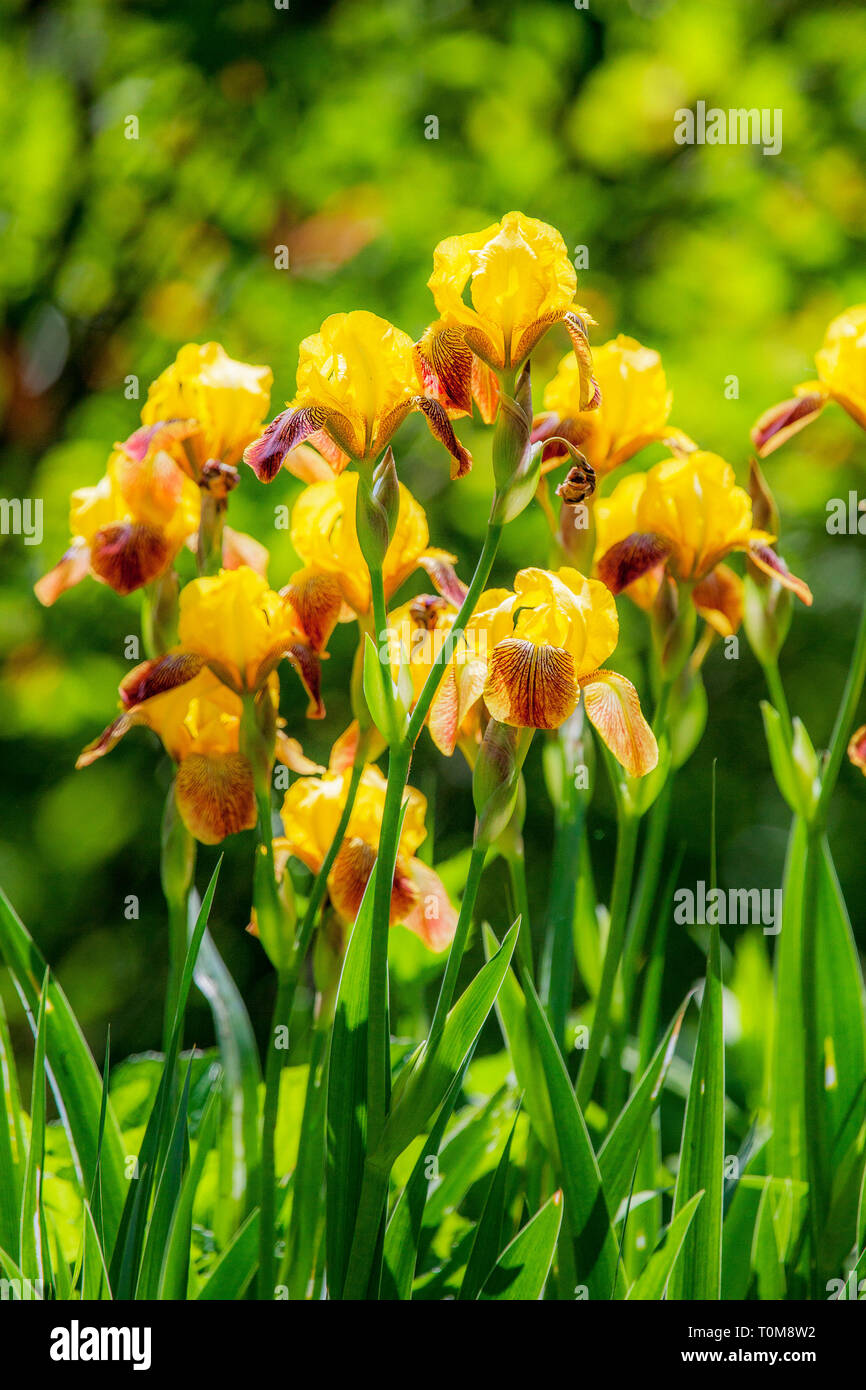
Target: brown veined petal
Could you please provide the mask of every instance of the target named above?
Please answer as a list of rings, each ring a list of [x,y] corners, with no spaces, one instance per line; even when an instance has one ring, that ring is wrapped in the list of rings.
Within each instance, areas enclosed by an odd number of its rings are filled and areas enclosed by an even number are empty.
[[[223,568],[233,570],[245,566],[267,579],[267,571],[270,558],[267,548],[248,534],[224,525],[222,541],[222,558]]]
[[[309,702],[306,712],[307,718],[319,720],[325,717],[326,711],[321,694],[321,668],[319,655],[310,647],[302,643],[292,644],[284,654],[298,675],[309,698]]]
[[[862,725],[854,732],[847,746],[847,755],[852,764],[866,774],[866,725]]]
[[[597,568],[598,576],[612,593],[618,594],[629,585],[663,563],[669,556],[669,546],[661,537],[646,533],[634,532],[608,549],[598,562]]]
[[[472,410],[472,377],[474,356],[461,328],[444,324],[440,321],[431,325],[416,345],[416,358],[426,394],[434,396],[442,402],[443,406],[467,414]]]
[[[429,731],[434,744],[445,756],[451,756],[456,746],[459,732],[459,702],[455,668],[453,664],[448,665],[430,706],[427,719]]]
[[[141,523],[125,521],[112,523],[98,530],[92,541],[90,562],[93,573],[121,595],[125,596],[142,587],[163,572],[171,561],[173,550],[164,533],[157,528]]]
[[[342,592],[338,577],[308,566],[293,575],[288,585],[280,591],[282,597],[287,598],[296,614],[301,627],[316,652],[322,654],[339,619],[343,603]]]
[[[472,465],[472,455],[458,440],[444,407],[437,401],[425,396],[413,397],[412,405],[424,414],[431,432],[446,448],[452,457],[451,475],[452,479],[460,478],[470,470]]]
[[[239,753],[208,754],[192,754],[183,759],[178,769],[175,786],[175,798],[182,818],[190,833],[203,844],[217,844],[228,835],[254,827],[256,823],[256,806],[252,771],[249,761]]]
[[[719,563],[692,591],[693,600],[698,613],[722,637],[730,636],[739,629],[743,614],[743,586],[740,578],[730,567]]]
[[[329,877],[329,891],[332,903],[339,915],[347,921],[354,921],[376,860],[376,852],[364,839],[353,837],[344,840],[339,850]]]
[[[271,482],[278,474],[287,455],[307,438],[325,427],[330,412],[321,407],[308,407],[297,409],[290,407],[277,416],[265,429],[261,436],[248,445],[244,451],[244,460],[253,470],[261,482]]]
[[[59,562],[35,584],[34,591],[39,602],[49,608],[63,592],[81,582],[90,573],[90,548],[85,542],[78,540],[66,551]]]
[[[775,405],[762,414],[751,430],[751,438],[760,457],[768,456],[820,414],[829,399],[825,391],[808,391]]]
[[[146,660],[138,665],[124,677],[119,686],[120,699],[124,709],[129,710],[149,699],[191,681],[202,669],[203,661],[200,656],[182,651],[168,653],[163,656]]]
[[[143,721],[139,714],[134,710],[122,713],[94,740],[84,748],[76,761],[75,768],[79,770],[89,766],[112,750],[129,729]]]
[[[637,692],[631,682],[617,673],[602,669],[590,674],[581,681],[586,714],[607,746],[631,777],[642,777],[655,768],[658,762],[658,746],[654,735],[642,712]]]
[[[459,610],[467,594],[467,586],[458,577],[454,568],[455,557],[446,552],[434,549],[426,552],[418,558],[418,565],[425,570],[432,580],[439,594]]]
[[[553,729],[559,727],[575,708],[579,694],[571,654],[562,648],[515,638],[507,638],[496,644],[491,657],[483,695],[491,717],[502,723],[523,728]]]
[[[812,606],[813,596],[808,585],[790,572],[784,560],[766,543],[753,539],[748,548],[749,558],[758,568],[776,579],[786,588],[790,590],[808,606]]]
[[[449,899],[441,880],[432,868],[416,858],[409,861],[409,875],[416,895],[407,914],[402,917],[403,925],[419,937],[432,952],[442,952],[450,945],[456,932],[457,914]]]

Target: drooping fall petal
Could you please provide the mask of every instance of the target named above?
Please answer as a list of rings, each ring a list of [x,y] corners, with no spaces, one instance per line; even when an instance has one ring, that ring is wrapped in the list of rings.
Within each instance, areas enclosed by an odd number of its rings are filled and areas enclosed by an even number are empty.
[[[658,746],[654,735],[641,710],[638,694],[631,682],[616,672],[599,670],[580,682],[587,716],[607,746],[631,777],[640,777],[651,771],[658,763]]]
[[[772,407],[762,414],[751,430],[751,437],[759,456],[766,457],[810,423],[820,414],[828,400],[828,393],[819,390],[801,393]]]
[[[748,547],[749,558],[757,567],[776,579],[786,588],[790,590],[808,606],[812,606],[813,596],[808,585],[790,572],[784,560],[767,544],[760,540],[753,540]]]
[[[665,562],[670,553],[670,545],[658,535],[634,532],[608,549],[598,562],[597,568],[600,579],[614,594],[618,594],[629,585]]]
[[[256,808],[252,770],[248,760],[240,753],[193,754],[183,759],[177,772],[175,794],[178,809],[190,833],[203,844],[217,844],[229,834],[252,828],[256,822]]]

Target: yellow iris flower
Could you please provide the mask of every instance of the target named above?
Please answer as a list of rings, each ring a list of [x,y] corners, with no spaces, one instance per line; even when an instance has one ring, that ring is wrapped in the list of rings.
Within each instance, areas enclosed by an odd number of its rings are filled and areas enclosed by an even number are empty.
[[[147,687],[154,663],[146,662],[129,673],[119,688],[122,712],[79,757],[76,766],[82,769],[103,756],[132,728],[141,724],[153,730],[177,765],[175,797],[180,815],[192,835],[204,844],[214,844],[233,833],[255,826],[256,810],[252,771],[248,760],[239,751],[241,699],[207,669],[200,669],[189,682],[140,699],[142,686]],[[275,676],[273,698],[279,698]]]
[[[441,951],[452,942],[457,917],[439,877],[414,855],[425,837],[426,797],[410,786],[405,791],[406,810],[399,843],[391,904],[391,924],[401,922],[432,950]],[[275,852],[297,856],[314,874],[319,872],[336,833],[349,788],[351,771],[327,772],[321,777],[300,777],[287,791],[282,810],[284,836],[274,841]],[[346,924],[354,921],[376,859],[388,782],[376,768],[368,765],[363,772],[345,836],[328,879],[328,890],[334,908]]]
[[[857,305],[846,310],[828,325],[822,347],[815,356],[818,380],[802,383],[795,388],[795,397],[772,407],[762,415],[753,428],[752,439],[760,456],[765,457],[774,451],[789,438],[817,418],[827,403],[833,401],[839,404],[862,429],[866,429],[866,305]]]
[[[58,564],[35,585],[36,595],[46,607],[54,603],[61,593],[90,574],[124,596],[144,586],[167,569],[184,543],[198,530],[201,494],[193,481],[182,472],[168,451],[185,430],[172,425],[139,429],[123,444],[115,446],[103,478],[94,486],[76,490],[71,497],[70,517],[71,545]]]
[[[601,393],[601,404],[593,410],[581,409],[583,367],[573,352],[564,357],[543,395],[544,414],[537,416],[533,428],[533,441],[556,436],[566,439],[581,452],[599,478],[612,471],[650,443],[661,441],[684,452],[695,447],[684,433],[668,424],[673,400],[659,353],[622,334],[593,351],[593,371]],[[554,467],[569,455],[553,441],[544,454],[544,468]]]
[[[427,331],[419,344],[419,351],[441,386],[441,394],[457,409],[471,409],[473,359],[477,357],[495,371],[515,371],[525,362],[549,326],[562,321],[569,330],[579,368],[578,409],[589,409],[598,398],[586,332],[588,317],[574,302],[577,286],[577,276],[560,233],[548,224],[512,211],[497,222],[476,233],[446,238],[434,250],[434,270],[428,282],[440,317]]]
[[[753,527],[752,503],[748,493],[736,484],[733,467],[716,454],[698,450],[684,457],[664,460],[646,472],[625,478],[607,499],[598,500],[595,507],[597,533],[595,562],[598,574],[614,594],[625,590],[643,606],[650,605],[666,573],[689,586],[698,611],[724,636],[736,628],[743,609],[740,581],[723,562],[733,552],[742,551],[761,569],[810,604],[813,598],[807,586],[789,572],[786,565],[770,546],[774,538]]]
[[[214,460],[233,465],[239,462],[245,448],[257,435],[268,410],[273,376],[269,367],[252,365],[230,358],[219,343],[210,342],[203,345],[188,344],[180,349],[175,360],[151,385],[142,413],[144,425],[177,420],[189,421],[191,428],[183,447],[174,451],[178,462],[198,475],[208,461]]]
[[[386,320],[364,310],[330,315],[318,332],[300,343],[296,398],[245,451],[245,458],[261,480],[270,483],[304,440],[324,434],[352,461],[373,463],[384,450],[398,427],[412,410],[421,410],[434,436],[442,442],[452,456],[452,476],[461,476],[471,467],[471,457],[457,439],[442,403],[424,393],[420,361],[411,338]]]
[[[358,539],[356,521],[357,473],[348,473],[314,484],[304,490],[293,507],[290,534],[292,543],[306,567],[292,577],[292,585],[303,591],[320,576],[328,576],[338,588],[346,604],[358,615],[366,615],[372,606],[369,574]],[[428,546],[429,532],[425,511],[404,485],[400,484],[398,517],[383,564],[385,598],[390,597],[416,568],[423,567],[446,593],[464,592],[452,569],[454,556]]]
[[[588,579],[572,568],[564,567],[555,572],[530,567],[517,573],[513,590],[498,589],[484,592],[453,658],[459,693],[461,681],[483,701],[492,719],[517,728],[557,729],[573,712],[582,696],[586,714],[610,750],[631,776],[642,776],[657,765],[658,751],[654,735],[642,713],[636,689],[625,677],[602,666],[617,647],[619,628],[615,602],[609,590],[599,581]],[[466,699],[458,704],[457,714],[466,719]]]
[[[389,616],[388,653],[393,677],[396,683],[402,665],[408,665],[413,687],[413,708],[423,688],[458,613],[457,604],[440,595],[421,595],[392,611]],[[480,698],[486,677],[486,666],[483,660],[473,659],[467,652],[465,660],[452,661],[447,664],[430,706],[426,722],[432,739],[441,752],[450,757],[458,743],[471,765],[483,731]]]

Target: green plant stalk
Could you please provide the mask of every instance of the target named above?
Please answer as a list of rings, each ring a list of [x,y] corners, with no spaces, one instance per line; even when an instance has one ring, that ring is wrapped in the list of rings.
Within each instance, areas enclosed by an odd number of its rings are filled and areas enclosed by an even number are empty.
[[[453,626],[438,650],[403,738],[390,750],[387,787],[377,857],[371,948],[370,998],[368,1044],[368,1148],[372,1152],[382,1131],[387,1113],[390,1073],[387,1010],[387,953],[391,891],[396,860],[403,797],[414,747],[447,664],[487,582],[497,552],[502,526],[489,524],[474,576]]]
[[[572,995],[574,972],[574,922],[580,849],[585,829],[585,809],[583,800],[573,788],[567,800],[557,813],[555,823],[550,896],[541,973],[542,1001],[547,1008],[552,1030],[560,1050],[564,1052],[566,1023]]]
[[[581,1108],[585,1108],[591,1097],[609,1025],[616,976],[622,954],[629,903],[639,824],[639,818],[620,807],[618,813],[618,834],[610,908],[610,922],[600,985],[593,1017],[589,1046],[583,1059],[577,1081],[576,1096]]]
[[[486,845],[476,844],[473,848],[456,926],[429,1031],[425,1050],[427,1057],[433,1053],[441,1036],[453,999],[460,968],[467,942],[487,851]]]
[[[387,637],[388,621],[383,574],[381,567],[369,565],[368,570],[370,579],[374,629],[372,636],[378,654],[382,643]],[[390,669],[386,663],[379,661],[379,668],[386,709],[388,713],[389,728],[387,732],[388,743],[392,747],[399,739],[399,724]]]
[[[761,663],[770,699],[779,714],[783,724],[789,748],[793,740],[793,729],[789,706],[779,670],[778,660]]]
[[[517,943],[517,954],[523,970],[527,971],[530,977],[534,978],[530,909],[526,877],[525,859],[522,852],[512,851],[505,856],[508,870],[515,911],[520,916],[521,922]]]
[[[815,820],[818,825],[824,826],[830,799],[844,759],[850,727],[853,721],[866,678],[866,601],[864,599],[845,687],[831,738],[827,759],[821,779],[821,791]]]
[[[286,969],[278,973],[276,998],[268,1037],[265,1070],[265,1090],[262,1120],[261,1160],[260,1243],[257,1293],[260,1300],[272,1300],[275,1294],[276,1272],[275,1238],[276,1192],[275,1136],[279,1105],[280,1080],[286,1048],[276,1046],[277,1028],[288,1027],[294,993],[294,980]]]
[[[193,886],[196,858],[196,843],[183,822],[177,809],[172,783],[164,807],[161,836],[160,877],[168,911],[168,973],[163,1022],[163,1051],[167,1052],[173,1028],[188,944],[189,896]],[[177,1048],[182,1049],[182,1034]]]
[[[311,1134],[315,1109],[321,1103],[326,1078],[321,1072],[327,1063],[330,1027],[316,1026],[312,1035],[304,1109],[301,1124],[297,1165],[295,1170],[290,1219],[285,1253],[280,1272],[280,1282],[286,1284],[291,1300],[302,1300],[306,1298],[315,1263],[316,1240],[321,1218],[321,1189],[318,1202],[310,1209],[311,1204],[302,1203],[297,1187],[298,1174],[311,1162],[316,1162],[322,1184],[324,1177],[324,1150],[322,1145],[317,1158],[311,1146]]]
[[[216,497],[205,487],[201,487],[201,505],[197,547],[197,565],[199,576],[203,577],[218,574],[222,563],[222,545],[226,503],[225,499]]]
[[[390,1162],[369,1152],[365,1163],[353,1240],[342,1298],[348,1300],[377,1299],[379,1276],[376,1267],[376,1252],[381,1244],[382,1229],[386,1214],[390,1174]]]

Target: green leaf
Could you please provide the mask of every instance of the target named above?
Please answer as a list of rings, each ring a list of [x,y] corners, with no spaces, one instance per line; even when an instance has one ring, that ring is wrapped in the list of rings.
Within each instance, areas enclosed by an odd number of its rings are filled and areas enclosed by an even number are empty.
[[[772,770],[779,790],[791,810],[796,814],[801,814],[803,809],[801,805],[801,791],[793,762],[782,719],[773,705],[763,700],[760,705]]]
[[[220,1110],[220,1090],[214,1086],[208,1098],[198,1131],[195,1154],[185,1174],[173,1212],[165,1243],[156,1296],[161,1300],[184,1300],[187,1296],[191,1256],[192,1213],[197,1190],[216,1136]]]
[[[517,1235],[502,1253],[479,1294],[480,1301],[498,1301],[509,1300],[536,1301],[541,1299],[553,1259],[559,1235],[563,1212],[562,1192],[556,1192]]]
[[[687,1101],[673,1209],[674,1219],[682,1213],[699,1191],[705,1193],[700,1209],[686,1232],[682,1253],[671,1280],[670,1297],[678,1299],[719,1300],[721,1287],[722,1216],[724,1160],[724,1096],[725,1072],[719,932],[717,926],[711,926],[708,958],[689,1093]]]
[[[775,972],[776,1022],[770,1082],[770,1120],[772,1131],[770,1146],[770,1171],[776,1176],[802,1182],[806,1177],[804,1098],[803,1068],[798,1057],[792,1065],[792,1040],[803,1038],[803,1019],[801,984],[802,962],[802,892],[805,873],[807,834],[804,823],[800,819],[793,821],[788,843],[782,890],[782,925],[775,944]]]
[[[579,1282],[587,1287],[589,1299],[611,1299],[619,1281],[617,1247],[595,1154],[566,1069],[531,980],[525,976],[524,981],[528,1017],[539,1052],[551,1106],[557,1151],[553,1159],[564,1194],[566,1223],[574,1248],[574,1262]]]
[[[410,1300],[424,1218],[424,1211],[431,1179],[428,1175],[429,1159],[437,1156],[472,1054],[471,1050],[454,1080],[429,1135],[423,1145],[409,1178],[396,1203],[386,1228],[383,1253],[382,1298],[388,1300]]]
[[[223,1068],[222,1097],[224,1128],[220,1149],[219,1199],[215,1220],[217,1239],[224,1239],[258,1202],[259,1132],[259,1090],[262,1078],[255,1036],[244,1001],[207,930],[203,937],[194,975],[195,983],[208,1002],[211,1010]]]
[[[819,1039],[823,1042],[823,1082],[824,1120],[829,1141],[831,1171],[837,1169],[866,1120],[866,1022],[862,974],[850,922],[826,838],[821,844],[818,868],[816,965]]]
[[[511,928],[495,956],[484,965],[449,1012],[440,1038],[431,1053],[423,1050],[386,1123],[379,1148],[390,1164],[423,1129],[441,1104],[476,1040],[492,1008],[510,963],[519,932],[519,918]]]
[[[139,1299],[152,1299],[156,1296],[161,1268],[170,1228],[182,1185],[188,1147],[187,1128],[191,1066],[187,1064],[182,1092],[175,1114],[173,1127],[158,1182],[152,1210],[148,1224],[136,1286],[135,1297]]]
[[[246,1219],[220,1257],[198,1295],[198,1301],[236,1301],[242,1298],[256,1271],[258,1258],[259,1228],[259,1213],[257,1209]]]
[[[83,1239],[81,1285],[81,1299],[86,1300],[111,1300],[111,1292],[108,1271],[97,1226],[89,1202],[85,1201],[83,1205]]]
[[[499,1258],[502,1248],[505,1223],[511,1148],[517,1121],[516,1115],[503,1152],[491,1180],[481,1217],[476,1227],[472,1248],[463,1278],[459,1295],[459,1301],[476,1299]]]
[[[757,1279],[757,1296],[762,1301],[783,1300],[786,1296],[785,1256],[790,1238],[793,1209],[793,1195],[790,1180],[781,1185],[768,1178],[761,1196],[756,1219],[751,1252],[751,1263]]]
[[[697,1209],[705,1193],[699,1191],[686,1202],[670,1224],[664,1244],[654,1252],[640,1276],[627,1294],[627,1300],[658,1301],[666,1297],[674,1268]]]
[[[0,998],[0,1082],[2,1086],[2,1113],[0,1117],[0,1189],[0,1248],[6,1249],[15,1260],[19,1253],[19,1225],[21,1194],[26,1156],[26,1144],[17,1073],[2,998]]]
[[[496,1011],[529,1119],[539,1139],[551,1157],[556,1156],[557,1148],[552,1114],[544,1073],[535,1039],[528,1022],[526,1001],[514,973],[509,971],[505,977],[496,1000]],[[483,923],[483,940],[486,959],[490,960],[500,944],[488,924]]]
[[[131,1183],[121,1218],[110,1266],[110,1279],[115,1298],[132,1299],[138,1276],[140,1255],[145,1236],[146,1220],[155,1175],[159,1173],[175,1127],[172,1122],[170,1100],[174,1085],[182,1025],[192,981],[194,966],[208,920],[222,861],[219,859],[203,899],[188,948],[180,983],[174,1022],[161,1077],[148,1120],[137,1161],[137,1175]]]
[[[45,1116],[45,1070],[47,1003],[48,999],[48,973],[46,969],[41,991],[36,1031],[32,1086],[30,1138],[22,1185],[19,1236],[20,1264],[24,1277],[47,1288],[47,1272],[48,1254],[42,1198],[42,1186],[44,1174]]]
[[[598,1162],[609,1210],[615,1214],[629,1190],[637,1158],[654,1110],[659,1103],[665,1078],[674,1054],[685,1012],[691,997],[691,993],[686,999],[672,1021],[656,1052],[607,1136],[599,1152]]]
[[[331,1298],[340,1298],[345,1281],[363,1178],[366,1149],[369,982],[375,878],[375,868],[369,880],[348,944],[340,978],[328,1064],[326,1228],[328,1283]]]
[[[46,1018],[46,1053],[49,1076],[83,1187],[90,1192],[97,1172],[99,1121],[102,1096],[102,1079],[68,1001],[56,981],[49,980]],[[0,889],[0,952],[11,972],[23,1004],[32,1015],[38,1011],[40,983],[44,978],[47,966],[33,940]],[[105,1125],[99,1166],[106,1238],[111,1242],[118,1227],[126,1193],[123,1144],[114,1116],[109,1109]]]

